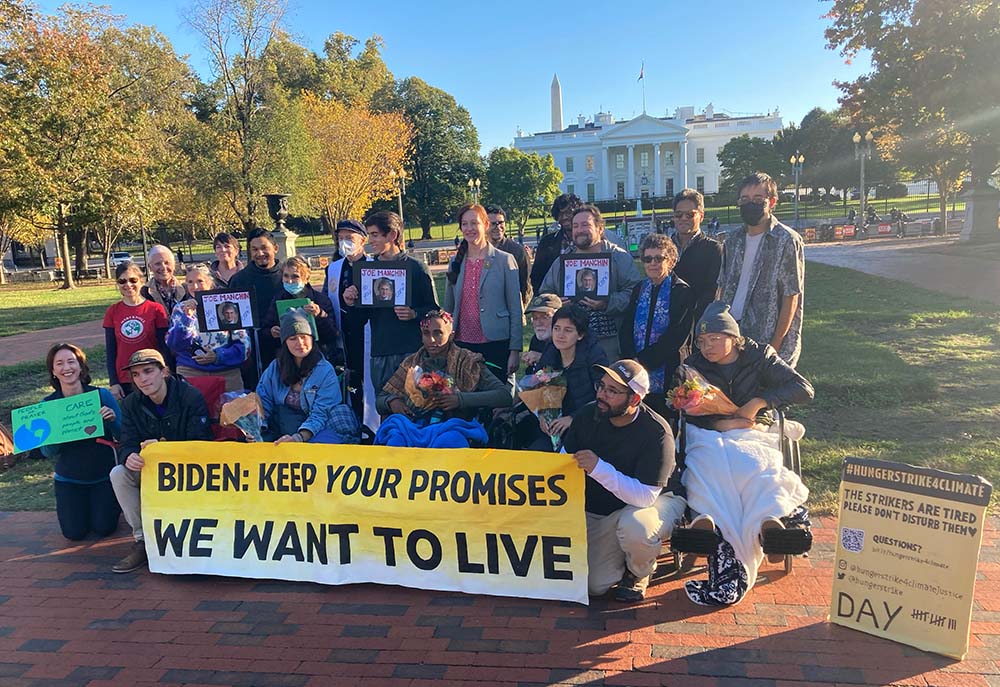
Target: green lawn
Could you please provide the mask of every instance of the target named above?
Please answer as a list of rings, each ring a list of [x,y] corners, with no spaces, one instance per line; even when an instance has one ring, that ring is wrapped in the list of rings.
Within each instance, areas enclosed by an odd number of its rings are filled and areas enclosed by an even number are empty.
[[[0,286],[0,337],[83,322],[101,318],[109,306],[121,297],[112,284],[82,286],[70,292],[48,285],[17,285]]]
[[[996,306],[927,291],[896,282],[811,262],[807,267],[806,327],[800,371],[814,383],[818,397],[813,404],[796,409],[793,415],[805,423],[808,434],[802,445],[806,481],[812,492],[811,508],[819,513],[835,511],[841,461],[846,456],[874,457],[979,474],[1000,485],[1000,312]],[[23,461],[13,470],[0,474],[0,510],[54,508],[46,461]],[[36,401],[49,392],[42,362],[0,367],[0,421],[8,422],[10,409]],[[104,352],[100,349],[88,352],[96,383],[103,384]],[[441,297],[442,275],[437,275],[436,284]]]

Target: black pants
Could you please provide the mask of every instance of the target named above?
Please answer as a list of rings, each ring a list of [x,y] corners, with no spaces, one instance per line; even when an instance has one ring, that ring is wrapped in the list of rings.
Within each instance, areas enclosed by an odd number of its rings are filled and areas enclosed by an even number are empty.
[[[463,348],[482,354],[489,370],[502,382],[508,383],[507,365],[510,349],[508,341],[491,341],[481,344],[456,341],[457,345]]]
[[[87,485],[56,480],[54,484],[58,519],[63,536],[70,540],[82,540],[92,531],[99,537],[106,537],[117,529],[121,510],[109,480]]]

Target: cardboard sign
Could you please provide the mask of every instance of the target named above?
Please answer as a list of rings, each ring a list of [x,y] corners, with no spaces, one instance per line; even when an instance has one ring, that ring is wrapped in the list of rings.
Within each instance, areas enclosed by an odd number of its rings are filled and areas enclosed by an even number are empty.
[[[977,563],[992,485],[984,478],[884,461],[849,458],[844,461],[840,494],[840,511],[830,615],[831,622],[961,660],[967,652]]]
[[[203,574],[310,581],[326,584],[374,582],[420,588],[588,603],[584,474],[566,454],[480,449],[439,450],[349,445],[181,442],[159,442],[143,450],[142,513],[150,571],[171,574]]]
[[[835,240],[839,240],[843,239],[844,235],[844,227],[841,225],[835,225],[833,228],[833,236]]]
[[[293,308],[302,308],[310,303],[310,299],[306,298],[298,298],[296,299],[288,299],[276,301],[276,311],[279,322],[284,313]],[[319,341],[319,336],[314,316],[306,311],[305,315],[310,323],[314,340]]]
[[[31,450],[42,446],[59,444],[83,439],[104,437],[103,419],[100,414],[101,403],[98,390],[95,390],[65,398],[52,400],[13,410],[11,414],[15,453]]]
[[[560,257],[562,264],[562,273],[563,297],[578,300],[582,298],[607,298],[610,294],[611,253],[600,253],[583,255],[570,253]]]
[[[376,261],[358,261],[354,266],[353,282],[358,286],[360,297],[358,304],[365,307],[384,307],[409,306],[411,302],[411,282],[409,273],[410,267],[407,261],[380,262]]]
[[[879,223],[877,230],[878,235],[885,235],[893,233],[893,225],[886,223]]]
[[[235,290],[222,289],[197,292],[195,296],[198,306],[197,312],[199,327],[202,332],[223,331],[256,328],[261,325],[253,319],[256,311],[256,298],[253,290]]]
[[[815,241],[817,237],[816,231],[815,227],[810,226],[803,228],[803,236],[806,241]]]
[[[856,225],[845,225],[843,228],[843,238],[854,238],[856,231]]]

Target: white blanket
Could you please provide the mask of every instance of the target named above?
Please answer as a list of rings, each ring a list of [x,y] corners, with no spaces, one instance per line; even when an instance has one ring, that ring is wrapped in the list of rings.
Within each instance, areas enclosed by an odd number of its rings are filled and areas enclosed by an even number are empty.
[[[784,467],[777,434],[751,429],[720,432],[703,429],[687,424],[686,466],[682,480],[687,489],[689,507],[698,514],[711,514],[726,541],[732,545],[736,556],[746,570],[749,587],[753,585],[764,556],[759,540],[760,526],[769,517],[783,518],[808,499],[808,490],[796,474]]]

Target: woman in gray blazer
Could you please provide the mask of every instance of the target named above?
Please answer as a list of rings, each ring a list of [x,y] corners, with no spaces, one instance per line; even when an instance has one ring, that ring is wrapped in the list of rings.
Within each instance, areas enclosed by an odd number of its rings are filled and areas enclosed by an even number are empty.
[[[481,353],[488,367],[499,379],[504,380],[517,369],[523,344],[523,314],[517,265],[513,256],[494,247],[487,239],[489,223],[485,208],[477,204],[467,204],[458,211],[458,219],[463,238],[446,274],[445,308],[453,317],[455,325],[455,340],[459,346]]]

